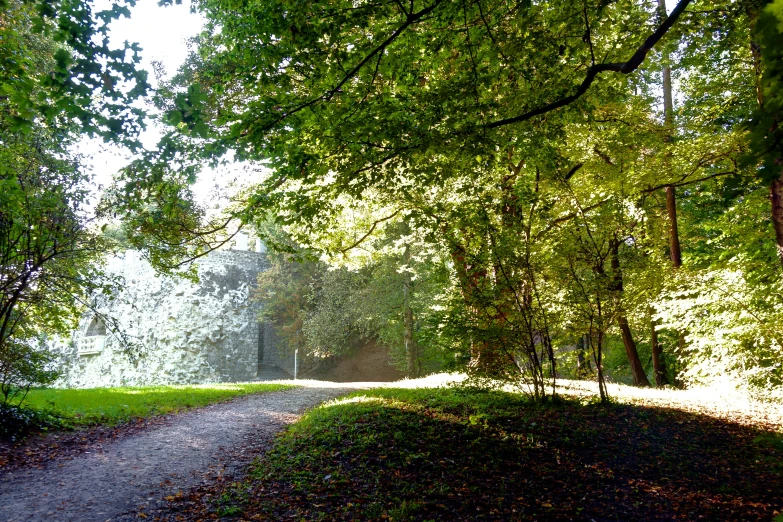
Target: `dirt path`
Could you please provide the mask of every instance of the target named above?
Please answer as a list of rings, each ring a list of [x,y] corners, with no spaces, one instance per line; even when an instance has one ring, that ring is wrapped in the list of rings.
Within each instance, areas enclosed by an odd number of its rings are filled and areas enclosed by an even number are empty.
[[[371,387],[374,383],[356,383],[330,386],[326,383],[310,383],[303,387],[286,391],[249,396],[175,416],[167,423],[103,446],[96,452],[83,454],[71,460],[54,462],[42,469],[25,468],[0,474],[0,520],[7,522],[26,521],[118,521],[142,510],[155,509],[165,504],[164,497],[189,489],[222,474],[235,472],[247,462],[242,456],[266,447],[278,431],[298,418],[303,411],[325,401],[359,388]]]

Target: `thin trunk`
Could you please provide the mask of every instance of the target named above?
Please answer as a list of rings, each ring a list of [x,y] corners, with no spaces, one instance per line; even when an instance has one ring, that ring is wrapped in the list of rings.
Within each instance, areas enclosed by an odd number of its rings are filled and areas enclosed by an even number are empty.
[[[681,251],[679,238],[676,205],[676,194],[674,186],[668,186],[665,188],[666,196],[666,205],[668,218],[670,226],[669,235],[669,244],[672,263],[675,268],[679,268],[682,264]],[[671,141],[671,136],[673,132],[673,103],[672,94],[671,69],[667,64],[662,70],[663,82],[664,122],[668,134],[667,141]],[[658,0],[659,9],[665,16],[666,12],[666,5],[665,0]],[[667,52],[664,51],[662,58],[666,63],[669,57]],[[666,167],[667,171],[670,170],[668,158],[667,156]]]
[[[592,369],[589,358],[585,356],[585,352],[589,344],[589,342],[586,335],[583,335],[578,339],[576,348],[577,356],[577,378],[583,379],[587,377],[592,373]]]
[[[631,369],[634,385],[639,386],[649,387],[650,384],[642,366],[638,353],[628,322],[622,307],[623,282],[619,259],[619,240],[613,239],[611,246],[612,289],[616,294],[619,310],[617,316],[617,322],[620,329],[623,342]]]
[[[656,328],[657,324],[656,320],[651,318],[651,343],[654,374],[655,382],[658,387],[668,384],[666,376],[665,363],[663,359],[663,354],[661,346],[658,340],[658,336]]]
[[[783,173],[779,178],[774,180],[770,186],[770,192],[771,212],[772,220],[775,232],[777,251],[782,268],[783,266]]]
[[[403,260],[406,268],[403,273],[403,311],[404,341],[406,356],[407,373],[409,378],[414,378],[419,376],[419,367],[418,346],[414,334],[415,324],[411,301],[412,303],[413,284],[410,272],[408,269],[411,260],[410,249],[409,245],[405,245]],[[405,229],[406,233],[409,231],[406,223]]]
[[[413,313],[410,302],[410,277],[407,275],[403,284],[404,302],[403,322],[404,324],[404,342],[406,354],[407,377],[414,378],[419,376],[418,347],[414,335],[414,329],[415,323]]]
[[[782,171],[780,177],[771,182],[770,189],[771,218],[775,234],[778,257],[783,268],[783,173]],[[758,106],[763,109],[764,105],[763,89],[761,81],[763,72],[761,52],[759,45],[755,42],[751,42],[750,49],[754,61],[755,75],[755,80]]]
[[[591,334],[588,336],[596,368],[600,397],[602,403],[607,401],[609,397],[602,365],[603,332],[599,328],[595,333],[595,339],[592,332],[593,328],[591,326]],[[599,311],[599,316],[601,315],[599,301],[598,305]]]
[[[670,225],[669,236],[670,257],[674,268],[680,268],[682,265],[682,260],[680,243],[678,229],[675,188],[671,186],[666,186],[666,201],[667,213]]]
[[[672,265],[676,270],[682,266],[681,246],[679,237],[675,186],[668,186],[665,188],[667,213],[669,224],[669,248]],[[672,93],[671,70],[668,65],[663,68],[664,123],[670,135],[666,138],[670,140],[674,125],[673,114],[673,100]],[[653,361],[656,383],[660,386],[659,379],[665,379],[665,369],[663,365],[662,350],[657,341],[657,335],[654,330],[655,326],[653,323]],[[682,358],[685,346],[685,332],[678,331],[678,352]],[[666,0],[658,0],[659,11],[666,15]],[[668,62],[669,56],[664,50],[663,57],[664,62]],[[681,383],[677,380],[677,384],[681,387]],[[667,171],[669,166],[667,160]]]
[[[408,372],[408,377],[414,378],[419,376],[418,361],[418,350],[417,344],[413,335],[413,327],[414,323],[413,314],[410,306],[406,305],[404,313],[404,340],[406,351],[406,355]]]

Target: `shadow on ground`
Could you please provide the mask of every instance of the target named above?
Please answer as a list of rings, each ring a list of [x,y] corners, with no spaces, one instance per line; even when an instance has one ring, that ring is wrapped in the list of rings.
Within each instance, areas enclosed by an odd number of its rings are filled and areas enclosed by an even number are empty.
[[[572,401],[541,407],[504,393],[470,393],[441,390],[386,390],[366,392],[364,397],[318,409],[288,434],[256,465],[246,483],[199,492],[181,501],[178,509],[206,518],[236,515],[244,519],[456,520],[771,520],[783,506],[783,444],[779,435],[726,421],[670,409]]]

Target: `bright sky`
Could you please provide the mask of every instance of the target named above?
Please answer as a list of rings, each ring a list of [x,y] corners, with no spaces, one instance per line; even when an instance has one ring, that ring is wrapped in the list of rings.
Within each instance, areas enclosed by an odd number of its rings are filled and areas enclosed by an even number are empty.
[[[149,80],[154,89],[156,83],[152,66],[153,61],[160,62],[164,65],[168,78],[172,76],[188,56],[187,39],[198,34],[204,23],[204,19],[198,14],[191,14],[187,0],[181,5],[162,7],[157,5],[157,0],[138,0],[130,19],[125,18],[112,22],[110,35],[113,46],[118,48],[125,41],[138,42],[142,49],[141,55],[142,59],[141,67],[149,72]],[[113,175],[129,161],[129,153],[115,145],[105,144],[100,140],[85,139],[79,146],[79,152],[89,155],[88,165],[95,176],[96,188],[99,192],[101,188],[110,184]],[[218,171],[206,170],[194,188],[199,200],[203,203],[216,201],[213,191],[216,185],[225,187],[229,180],[238,177],[247,181],[249,176],[242,174],[242,167],[232,169]],[[142,141],[147,148],[153,148],[161,134],[160,130],[149,127],[142,137]],[[109,0],[97,0],[94,9],[99,10],[110,6]]]
[[[185,61],[188,52],[186,40],[200,31],[203,25],[203,19],[198,15],[190,13],[188,5],[178,5],[164,8],[157,5],[157,0],[139,0],[133,9],[131,18],[114,21],[111,26],[111,42],[117,48],[125,41],[138,42],[142,48],[142,67],[150,73],[150,82],[155,86],[152,65],[152,61],[161,61],[170,77],[176,71],[177,67]],[[127,153],[115,146],[105,145],[99,140],[88,140],[80,146],[80,152],[85,152],[93,156],[91,165],[99,183],[106,185],[114,172],[127,163]],[[144,136],[145,147],[153,147],[160,133],[151,128]],[[96,11],[110,6],[108,1],[99,0],[94,7]]]

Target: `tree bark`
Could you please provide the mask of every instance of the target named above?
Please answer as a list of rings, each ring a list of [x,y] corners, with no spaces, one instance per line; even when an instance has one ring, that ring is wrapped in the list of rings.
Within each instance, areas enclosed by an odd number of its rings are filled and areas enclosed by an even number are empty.
[[[676,270],[682,266],[681,246],[679,237],[675,186],[665,186],[667,215],[669,222],[669,248],[672,265]],[[666,138],[670,141],[674,123],[673,116],[673,99],[672,94],[671,69],[667,64],[662,70],[664,111],[664,122],[669,134]],[[665,369],[663,365],[662,349],[657,340],[654,321],[652,325],[651,341],[653,356],[653,364],[656,383],[659,386],[665,383]],[[678,350],[681,357],[685,346],[685,332],[678,331]],[[666,0],[658,0],[658,7],[662,15],[666,16]],[[668,53],[664,51],[663,56],[664,61],[668,61],[669,57]],[[667,171],[669,166],[667,160]]]
[[[619,242],[616,238],[612,240],[611,247],[612,289],[616,294],[619,310],[617,314],[617,322],[620,329],[623,342],[631,369],[634,385],[639,386],[649,387],[650,383],[643,369],[633,337],[625,314],[622,310],[621,296],[623,292],[623,286],[622,273],[620,268],[619,253]]]
[[[770,191],[771,213],[776,239],[777,252],[782,269],[783,267],[783,172],[780,177],[774,180],[770,186]]]
[[[674,269],[682,267],[682,259],[678,228],[676,205],[676,197],[675,188],[671,186],[665,188],[666,192],[667,212],[670,226],[669,237],[670,256]]]
[[[592,374],[592,369],[589,358],[585,356],[585,351],[589,345],[589,341],[587,341],[587,335],[583,335],[578,339],[576,348],[577,354],[577,378],[584,379]]]
[[[658,387],[668,384],[668,381],[666,377],[665,363],[663,359],[663,355],[662,348],[658,340],[658,337],[656,329],[657,322],[653,319],[651,319],[651,345],[655,382]]]
[[[623,342],[630,365],[634,383],[635,386],[649,387],[650,383],[642,366],[638,353],[627,319],[624,314],[619,314],[617,318],[617,322],[621,332]]]

